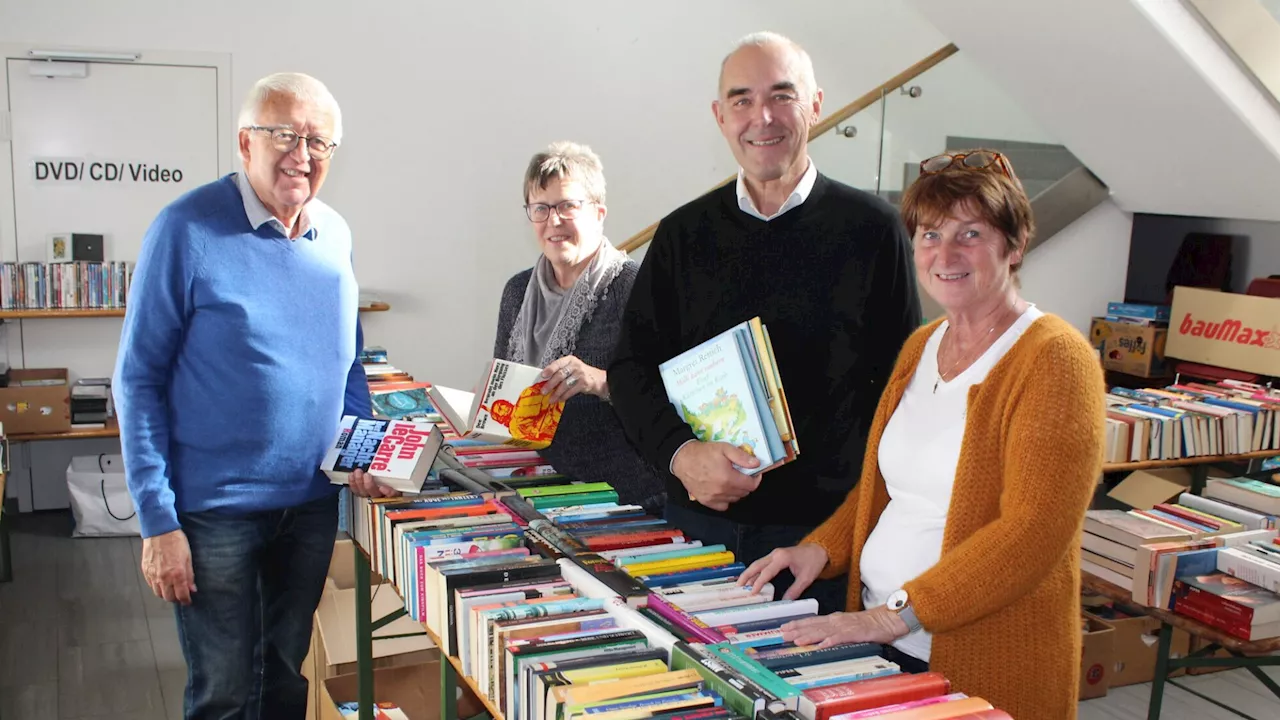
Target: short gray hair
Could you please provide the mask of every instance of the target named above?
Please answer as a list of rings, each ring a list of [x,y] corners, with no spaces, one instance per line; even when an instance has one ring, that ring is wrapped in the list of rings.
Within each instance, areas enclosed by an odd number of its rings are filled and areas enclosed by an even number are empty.
[[[719,84],[723,84],[723,70],[729,59],[740,50],[748,46],[763,47],[774,45],[784,46],[795,52],[799,61],[799,75],[798,82],[811,98],[818,90],[813,64],[811,58],[805,49],[793,40],[775,32],[761,31],[749,34],[741,38],[735,43],[733,49],[722,59]],[[718,85],[717,95],[721,92]]]
[[[243,128],[257,124],[258,113],[269,98],[274,95],[284,95],[303,102],[309,102],[330,113],[333,121],[333,142],[340,143],[342,135],[342,123],[341,112],[337,102],[324,84],[315,78],[301,73],[283,72],[270,75],[257,81],[244,101],[239,116],[239,127]]]
[[[524,180],[524,197],[525,203],[535,188],[543,190],[551,179],[579,182],[585,189],[590,201],[604,206],[606,185],[601,161],[597,154],[586,145],[565,141],[552,143],[545,151],[535,154],[528,165]]]

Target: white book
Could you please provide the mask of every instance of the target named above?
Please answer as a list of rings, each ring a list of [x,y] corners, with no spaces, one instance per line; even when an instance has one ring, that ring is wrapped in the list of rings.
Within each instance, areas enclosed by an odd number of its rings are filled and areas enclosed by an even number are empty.
[[[343,416],[338,436],[326,454],[320,468],[329,477],[332,484],[346,485],[353,470],[360,469],[380,483],[405,493],[419,493],[443,441],[443,434],[433,425],[394,420],[366,419],[353,416]]]

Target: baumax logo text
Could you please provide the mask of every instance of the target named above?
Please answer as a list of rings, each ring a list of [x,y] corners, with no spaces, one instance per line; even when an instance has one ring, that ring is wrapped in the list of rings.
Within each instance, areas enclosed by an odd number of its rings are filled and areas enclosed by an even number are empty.
[[[1230,343],[1280,350],[1280,334],[1275,330],[1267,330],[1245,326],[1241,320],[1229,318],[1219,322],[1210,322],[1203,319],[1194,319],[1191,313],[1186,313],[1177,330],[1182,335]]]

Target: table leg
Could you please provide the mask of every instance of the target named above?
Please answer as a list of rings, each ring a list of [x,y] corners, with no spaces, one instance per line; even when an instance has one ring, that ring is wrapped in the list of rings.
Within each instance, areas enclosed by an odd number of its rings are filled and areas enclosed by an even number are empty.
[[[359,548],[355,548],[353,553],[355,565],[356,640],[358,685],[359,720],[374,720],[374,686],[372,660],[371,575],[369,560]]]
[[[1169,670],[1169,658],[1173,627],[1167,623],[1162,623],[1159,638],[1157,653],[1157,659],[1151,691],[1148,714],[1148,720],[1159,720],[1161,711],[1164,690]]]
[[[440,673],[441,711],[440,720],[454,720],[457,716],[456,704],[457,700],[457,675],[453,666],[444,655],[441,650]]]

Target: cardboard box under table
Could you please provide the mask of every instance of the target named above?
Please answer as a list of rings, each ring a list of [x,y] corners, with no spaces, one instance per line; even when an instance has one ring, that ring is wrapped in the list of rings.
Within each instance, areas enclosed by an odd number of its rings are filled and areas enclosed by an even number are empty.
[[[8,387],[0,387],[0,420],[7,434],[12,436],[37,433],[52,433],[69,432],[71,428],[70,391],[67,368],[49,369],[13,369],[9,371]]]
[[[1082,644],[1081,667],[1078,698],[1082,700],[1102,697],[1107,694],[1110,685],[1114,640],[1114,629],[1102,622],[1081,613]]]
[[[330,573],[315,616],[316,639],[315,648],[318,680],[357,673],[356,622],[356,592],[350,570],[354,566],[353,548],[349,539],[336,543]],[[439,661],[439,651],[427,635],[422,625],[406,615],[402,616],[373,631],[373,668],[421,664]],[[371,616],[375,620],[403,611],[403,602],[389,584],[382,583],[372,586]]]
[[[411,665],[374,669],[374,703],[386,702],[396,705],[408,720],[440,720],[440,661],[419,665]],[[341,703],[358,702],[358,675],[344,675],[324,680],[321,689],[322,700],[318,714],[318,720],[345,720],[337,707]]]

